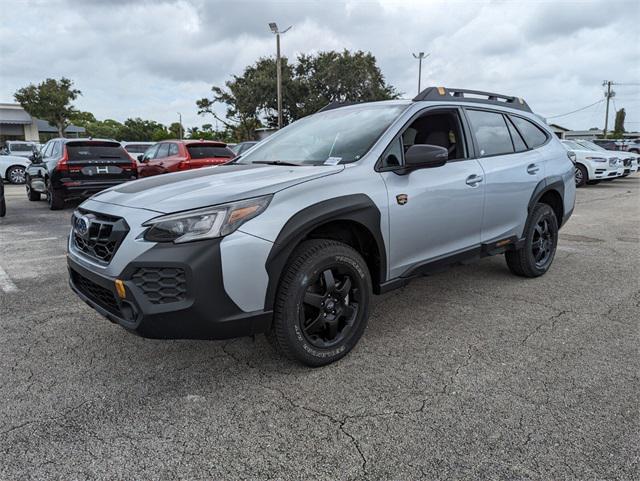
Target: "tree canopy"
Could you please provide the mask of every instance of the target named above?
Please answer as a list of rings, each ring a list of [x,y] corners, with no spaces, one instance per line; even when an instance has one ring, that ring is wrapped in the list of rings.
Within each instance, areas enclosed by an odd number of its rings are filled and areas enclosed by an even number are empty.
[[[63,77],[59,80],[49,78],[37,85],[31,84],[18,90],[14,94],[15,99],[30,115],[47,121],[56,127],[60,136],[64,137],[64,131],[70,124],[70,118],[74,115],[75,111],[72,102],[81,94],[80,90],[73,88],[73,82],[69,79]]]
[[[368,52],[345,50],[341,52],[329,51],[311,55],[299,55],[295,64],[290,64],[286,57],[282,60],[283,120],[286,124],[313,113],[331,102],[360,102],[393,99],[399,95],[395,88],[386,83],[373,55]],[[236,140],[245,140],[254,138],[256,128],[277,126],[276,61],[272,58],[261,58],[254,64],[246,68],[242,75],[236,76],[226,82],[224,87],[212,86],[213,98],[202,98],[196,102],[199,114],[211,114],[226,125]],[[219,118],[214,109],[216,104],[226,105],[226,119]]]

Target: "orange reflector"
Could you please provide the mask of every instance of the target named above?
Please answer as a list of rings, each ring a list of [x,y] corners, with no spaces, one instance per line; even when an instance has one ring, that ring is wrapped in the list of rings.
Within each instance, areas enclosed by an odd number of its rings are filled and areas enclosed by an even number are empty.
[[[509,239],[505,239],[507,240],[503,240],[496,243],[496,246],[500,247],[506,245],[510,243],[512,241]]]
[[[118,279],[115,280],[115,285],[118,296],[123,299],[126,298],[126,293],[125,286],[122,280]]]
[[[446,91],[445,93],[445,88],[443,87],[437,87],[437,90],[440,95],[445,95]]]

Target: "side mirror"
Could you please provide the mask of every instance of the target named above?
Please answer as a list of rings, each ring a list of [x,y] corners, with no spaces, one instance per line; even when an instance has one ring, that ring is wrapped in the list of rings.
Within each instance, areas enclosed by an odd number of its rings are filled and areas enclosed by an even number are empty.
[[[411,172],[409,171],[425,168],[439,167],[446,164],[448,159],[448,150],[444,147],[428,144],[415,144],[410,147],[405,154],[405,167],[398,173],[405,174]]]
[[[35,152],[28,158],[30,159],[32,163],[39,163],[42,161],[42,157],[40,153],[41,152]]]
[[[138,161],[142,163],[144,163],[148,162],[148,159],[143,155],[138,155],[137,158]]]

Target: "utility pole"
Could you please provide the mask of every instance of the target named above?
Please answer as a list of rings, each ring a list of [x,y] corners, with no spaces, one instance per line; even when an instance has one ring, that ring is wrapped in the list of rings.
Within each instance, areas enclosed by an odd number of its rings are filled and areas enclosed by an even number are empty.
[[[269,25],[271,30],[276,36],[276,56],[277,78],[277,99],[278,121],[278,129],[281,129],[283,124],[282,109],[282,101],[281,68],[280,40],[280,34],[286,33],[291,27],[290,25],[285,31],[280,32],[276,23],[272,21]]]
[[[180,127],[179,128],[179,140],[182,140],[183,138],[183,132],[182,121],[182,117],[180,112],[178,112],[179,122]]]
[[[426,56],[424,52],[420,52],[416,55],[415,53],[412,54],[414,58],[415,58],[419,60],[419,65],[418,86],[418,93],[422,92],[421,91],[421,80],[422,64],[422,60],[428,57],[429,57],[430,54],[426,54]]]
[[[605,92],[606,102],[606,109],[603,136],[606,139],[608,127],[609,107],[610,99],[615,96],[615,92],[611,92],[611,86],[614,85],[614,82],[609,80],[610,81],[603,81],[602,85],[607,87],[607,91]]]

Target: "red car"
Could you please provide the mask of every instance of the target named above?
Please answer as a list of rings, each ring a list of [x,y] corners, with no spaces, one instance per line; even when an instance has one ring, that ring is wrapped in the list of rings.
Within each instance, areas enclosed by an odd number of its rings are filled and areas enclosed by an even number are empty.
[[[196,140],[172,140],[159,142],[148,149],[144,155],[138,157],[138,171],[139,177],[146,177],[161,174],[223,164],[228,162],[236,156],[223,142]]]

